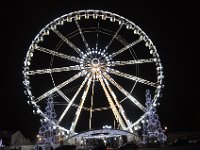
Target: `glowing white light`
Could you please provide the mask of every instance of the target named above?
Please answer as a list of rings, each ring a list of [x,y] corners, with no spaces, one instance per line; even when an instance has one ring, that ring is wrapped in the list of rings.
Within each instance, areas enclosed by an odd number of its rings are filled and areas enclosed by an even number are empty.
[[[41,112],[41,110],[37,109],[37,114],[40,114]]]
[[[112,129],[112,126],[110,125],[105,125],[104,124],[103,129]]]
[[[156,89],[161,89],[161,85],[160,85],[156,87],[158,88]]]
[[[72,22],[72,18],[68,16],[67,18],[67,22]]]
[[[89,14],[85,14],[85,19],[89,19]]]
[[[114,16],[110,18],[111,23],[112,22],[115,22],[115,17]]]
[[[128,29],[130,29],[131,25],[129,24],[127,24],[126,27]]]
[[[138,34],[138,32],[135,28],[134,33],[134,34]]]
[[[97,19],[98,15],[97,17],[97,14],[93,14],[93,18],[96,19]]]
[[[121,19],[120,21],[119,19],[119,25],[123,24],[122,23]]]
[[[75,16],[76,20],[80,20],[80,15],[78,15],[80,14],[76,15],[76,18]]]

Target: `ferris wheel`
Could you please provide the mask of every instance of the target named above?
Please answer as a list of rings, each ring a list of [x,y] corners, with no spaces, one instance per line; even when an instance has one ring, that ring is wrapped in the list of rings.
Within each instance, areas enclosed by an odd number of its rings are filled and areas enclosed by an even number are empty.
[[[141,28],[131,21],[119,15],[107,11],[97,10],[80,10],[62,16],[54,20],[48,24],[37,34],[29,48],[25,57],[23,74],[24,78],[25,92],[30,100],[27,102],[32,105],[35,112],[39,114],[44,118],[48,120],[44,112],[48,97],[53,96],[57,121],[51,122],[57,127],[69,133],[78,133],[85,130],[90,130],[101,127],[104,125],[110,125],[114,128],[128,131],[133,133],[138,124],[141,122],[146,115],[145,100],[145,90],[150,88],[155,106],[162,90],[163,69],[158,52],[150,39]]]

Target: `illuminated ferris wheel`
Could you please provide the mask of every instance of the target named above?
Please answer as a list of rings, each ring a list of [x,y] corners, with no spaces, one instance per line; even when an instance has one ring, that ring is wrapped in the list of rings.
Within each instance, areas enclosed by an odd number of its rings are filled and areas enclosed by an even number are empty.
[[[145,90],[149,88],[153,96],[154,103],[156,106],[162,87],[163,73],[162,66],[158,52],[150,39],[139,27],[129,20],[123,17],[111,12],[99,10],[80,10],[62,16],[54,20],[48,24],[37,34],[29,48],[25,58],[23,74],[24,74],[24,84],[26,88],[25,92],[31,100],[27,101],[33,106],[34,111],[48,120],[44,113],[48,97],[53,96],[57,122],[51,122],[56,126],[65,131],[72,134],[87,130],[90,130],[102,127],[104,125],[110,125],[114,128],[128,131],[133,133],[143,119],[146,115],[145,102]]]

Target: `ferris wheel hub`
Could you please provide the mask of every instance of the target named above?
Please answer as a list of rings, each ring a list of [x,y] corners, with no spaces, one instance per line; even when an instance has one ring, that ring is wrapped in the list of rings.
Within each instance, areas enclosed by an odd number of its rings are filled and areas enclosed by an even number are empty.
[[[99,67],[100,63],[99,59],[97,58],[93,58],[91,62],[92,67],[96,68]]]

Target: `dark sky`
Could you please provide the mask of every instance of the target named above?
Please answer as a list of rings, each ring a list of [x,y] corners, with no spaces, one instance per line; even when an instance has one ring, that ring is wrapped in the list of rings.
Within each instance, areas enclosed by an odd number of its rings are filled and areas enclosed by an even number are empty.
[[[150,37],[157,49],[164,67],[164,71],[165,79],[164,78],[165,87],[163,90],[163,96],[160,100],[161,105],[158,107],[158,111],[162,125],[168,127],[170,132],[181,131],[200,130],[199,90],[199,77],[197,73],[199,69],[198,63],[199,55],[197,53],[199,49],[199,40],[196,33],[197,29],[196,24],[198,18],[194,4],[172,1],[161,2],[151,1],[132,1],[122,0],[118,2],[114,0],[101,1],[61,0],[29,0],[20,2],[12,1],[6,1],[5,4],[1,4],[1,51],[0,49],[1,75],[0,122],[0,130],[12,130],[10,131],[21,130],[27,137],[33,137],[36,133],[39,127],[39,117],[32,114],[32,109],[26,102],[27,98],[24,94],[24,89],[22,83],[23,78],[22,73],[23,62],[25,55],[32,40],[39,31],[48,23],[54,19],[66,13],[77,10],[84,9],[99,9],[111,11],[131,20],[141,28]]]

